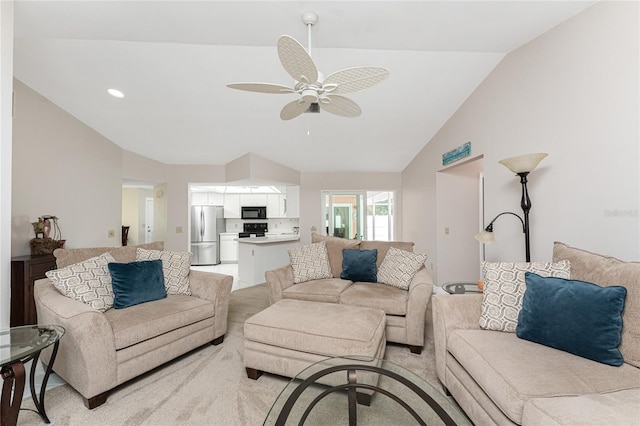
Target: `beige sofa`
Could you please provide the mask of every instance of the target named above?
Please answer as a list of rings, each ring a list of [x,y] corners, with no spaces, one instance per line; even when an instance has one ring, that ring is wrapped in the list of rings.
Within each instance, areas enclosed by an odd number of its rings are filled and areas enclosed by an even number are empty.
[[[191,296],[179,295],[170,295],[163,299],[144,303],[123,309],[110,309],[103,313],[81,302],[62,295],[48,278],[36,281],[34,294],[39,323],[61,325],[67,330],[60,342],[59,350],[53,366],[54,371],[82,395],[88,408],[92,409],[105,402],[109,391],[117,386],[174,358],[207,343],[221,344],[227,329],[227,318],[229,299],[233,280],[231,276],[190,270],[189,277]],[[130,262],[136,260],[136,246],[117,248],[59,249],[54,252],[59,268],[86,260],[109,251],[117,262]],[[149,249],[162,249],[164,243],[152,243],[140,246]],[[46,350],[41,358],[46,365],[50,361],[51,352]]]
[[[433,284],[431,276],[424,267],[415,274],[407,291],[379,283],[354,282],[339,278],[342,267],[342,249],[378,249],[376,265],[379,268],[389,248],[393,247],[407,251],[413,251],[413,242],[364,241],[322,236],[312,233],[312,242],[325,241],[331,267],[333,278],[315,280],[294,284],[293,270],[290,264],[264,273],[269,290],[269,300],[271,304],[283,299],[292,299],[349,305],[383,310],[386,314],[386,341],[408,345],[412,353],[421,353],[424,343],[424,331],[426,311],[432,294]]]
[[[619,347],[625,362],[619,367],[610,366],[546,346],[518,338],[515,333],[479,329],[479,320],[481,313],[482,295],[436,295],[433,299],[433,312],[437,375],[442,383],[474,423],[480,425],[639,425],[640,419],[640,262],[626,262],[574,248],[562,243],[554,243],[554,262],[569,260],[571,267],[571,278],[604,286],[619,285],[628,288],[623,317],[622,342]]]

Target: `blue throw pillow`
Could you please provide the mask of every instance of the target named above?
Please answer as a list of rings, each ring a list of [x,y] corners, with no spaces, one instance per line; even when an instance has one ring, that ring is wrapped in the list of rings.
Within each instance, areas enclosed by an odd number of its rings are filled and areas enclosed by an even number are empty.
[[[622,313],[625,304],[626,288],[619,286],[602,287],[588,282],[551,277],[545,278],[533,273],[525,272],[526,290],[523,297],[522,308],[519,314],[516,332],[518,337],[568,352],[588,359],[619,367],[624,361],[618,347],[621,341],[622,324]]]
[[[342,270],[340,278],[347,280],[363,282],[377,282],[377,272],[376,267],[377,253],[377,249],[368,250],[350,249],[343,249],[343,257]]]
[[[108,268],[111,275],[114,298],[114,308],[119,309],[150,301],[166,298],[167,294],[165,288],[162,260],[141,261],[126,263],[109,263]]]

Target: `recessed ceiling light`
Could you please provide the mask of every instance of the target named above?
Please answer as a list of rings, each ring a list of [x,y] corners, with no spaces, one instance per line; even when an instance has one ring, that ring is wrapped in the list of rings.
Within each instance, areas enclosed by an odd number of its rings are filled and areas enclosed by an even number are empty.
[[[119,90],[115,89],[108,89],[107,92],[112,96],[118,98],[122,98],[124,97],[124,93]]]

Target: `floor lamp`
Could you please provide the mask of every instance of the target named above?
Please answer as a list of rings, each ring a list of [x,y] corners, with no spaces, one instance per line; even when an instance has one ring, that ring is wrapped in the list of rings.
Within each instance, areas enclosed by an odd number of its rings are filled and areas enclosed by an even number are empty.
[[[530,262],[530,240],[529,213],[532,205],[528,194],[527,185],[527,177],[529,173],[535,169],[538,165],[548,154],[546,153],[536,153],[518,156],[500,160],[499,163],[505,166],[514,173],[519,176],[522,188],[521,207],[523,211],[524,220],[518,214],[511,212],[502,212],[495,217],[484,230],[475,235],[475,239],[482,243],[495,243],[495,239],[493,233],[493,224],[498,217],[508,214],[518,217],[522,224],[525,237],[525,246],[526,262]]]

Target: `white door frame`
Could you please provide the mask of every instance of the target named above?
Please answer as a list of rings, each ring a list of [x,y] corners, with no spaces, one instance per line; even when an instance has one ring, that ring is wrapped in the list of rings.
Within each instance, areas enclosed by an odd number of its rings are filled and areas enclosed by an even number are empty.
[[[154,197],[145,197],[145,228],[144,239],[145,243],[153,242],[154,215]]]

